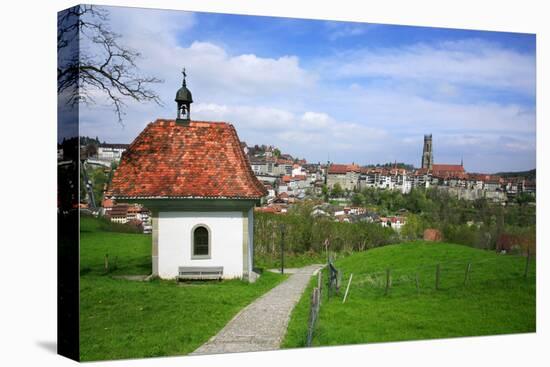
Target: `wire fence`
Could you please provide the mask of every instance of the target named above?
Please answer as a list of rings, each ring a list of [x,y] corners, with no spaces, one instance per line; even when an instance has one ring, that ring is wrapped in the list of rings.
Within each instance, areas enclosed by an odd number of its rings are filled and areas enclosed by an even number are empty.
[[[394,268],[390,266],[383,270],[371,272],[356,272],[344,275],[343,269],[336,269],[329,260],[328,266],[324,270],[320,270],[317,277],[317,284],[312,291],[307,332],[307,347],[311,346],[319,316],[323,293],[328,293],[325,298],[327,302],[336,301],[346,303],[346,298],[355,297],[383,297],[395,294],[407,296],[432,292],[449,290],[454,288],[473,289],[475,285],[484,285],[491,282],[503,282],[522,279],[528,280],[536,276],[535,261],[534,257],[528,253],[526,257],[521,256],[503,255],[475,261],[464,259],[445,262],[434,262],[426,265]],[[339,291],[341,283],[348,283],[343,298]],[[322,284],[323,271],[326,275],[327,281],[326,289]]]
[[[394,291],[398,290],[407,294],[413,291],[419,292],[443,290],[472,285],[483,284],[490,282],[502,282],[517,279],[533,277],[535,273],[533,256],[522,257],[506,255],[482,260],[472,261],[464,260],[460,261],[442,262],[413,267],[393,268],[389,266],[384,270],[373,272],[355,272],[353,280],[353,286],[355,293],[363,296],[382,295],[386,296]]]
[[[309,348],[311,345],[320,309],[321,302],[322,280],[322,272],[320,269],[317,275],[317,285],[313,289],[311,297],[310,312],[308,323],[307,337],[306,344]],[[330,282],[329,284],[329,290],[330,288]]]
[[[323,269],[320,269],[317,274],[316,285],[312,291],[310,305],[310,310],[308,322],[306,342],[306,346],[311,346],[317,322],[319,315],[322,297],[326,290],[327,301],[330,301],[331,297],[339,296],[340,292],[340,287],[343,273],[335,267],[333,263],[333,258],[329,257],[325,270],[326,269],[327,280],[326,289],[323,285]]]

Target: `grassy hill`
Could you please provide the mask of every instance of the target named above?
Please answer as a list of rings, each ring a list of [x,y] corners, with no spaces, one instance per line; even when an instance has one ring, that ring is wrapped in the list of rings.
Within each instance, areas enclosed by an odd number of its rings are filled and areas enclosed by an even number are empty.
[[[345,273],[340,295],[328,300],[325,291],[312,345],[336,345],[498,334],[534,332],[536,327],[535,262],[531,260],[527,278],[523,277],[526,259],[519,256],[501,255],[464,246],[444,243],[413,242],[377,248],[337,260],[336,267]],[[305,347],[312,282],[293,313],[284,343],[285,347]],[[346,303],[342,303],[345,287],[352,272],[353,278]],[[386,269],[390,269],[392,285],[385,296]],[[440,289],[435,291],[436,264],[440,264]],[[464,285],[466,267],[469,262],[472,266],[468,283]],[[415,285],[418,274],[419,288]]]
[[[135,358],[186,354],[194,350],[218,332],[238,311],[284,279],[280,274],[264,273],[256,283],[250,284],[237,280],[217,282],[203,282],[177,284],[173,281],[156,280],[149,282],[132,281],[113,278],[112,275],[148,275],[151,269],[151,235],[114,232],[119,228],[90,217],[81,217],[80,268],[80,348],[82,361],[108,359]],[[110,271],[106,273],[104,267],[105,254],[109,255]]]

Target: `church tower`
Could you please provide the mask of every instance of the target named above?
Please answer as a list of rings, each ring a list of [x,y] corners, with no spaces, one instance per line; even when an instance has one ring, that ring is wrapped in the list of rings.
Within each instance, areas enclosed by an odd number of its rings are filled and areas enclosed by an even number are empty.
[[[177,116],[176,123],[185,125],[189,124],[191,118],[190,115],[190,104],[193,103],[192,95],[190,91],[186,86],[186,73],[184,68],[182,72],[183,78],[182,86],[177,92],[175,100],[177,104]]]
[[[432,140],[432,135],[430,134],[428,135],[424,135],[424,142],[422,158],[421,163],[422,161],[422,168],[425,168],[429,170],[432,170],[433,166],[433,161]]]

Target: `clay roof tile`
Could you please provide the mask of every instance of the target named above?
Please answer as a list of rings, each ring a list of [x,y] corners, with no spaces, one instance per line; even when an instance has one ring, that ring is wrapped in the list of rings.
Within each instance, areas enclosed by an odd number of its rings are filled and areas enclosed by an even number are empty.
[[[174,120],[161,119],[149,124],[138,136],[123,155],[119,166],[115,172],[108,193],[116,198],[227,198],[257,199],[264,196],[268,193],[252,172],[249,162],[242,149],[235,128],[230,123],[220,122],[191,121],[188,126],[176,124]]]

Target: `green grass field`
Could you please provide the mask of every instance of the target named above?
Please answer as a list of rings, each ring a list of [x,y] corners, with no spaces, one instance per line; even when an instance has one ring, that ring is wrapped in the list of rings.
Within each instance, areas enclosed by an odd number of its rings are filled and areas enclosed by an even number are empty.
[[[142,282],[114,279],[111,275],[145,275],[150,273],[151,265],[150,255],[151,235],[123,233],[102,230],[104,224],[92,218],[82,217],[80,250],[81,264],[80,291],[80,353],[83,361],[177,355],[187,354],[197,348],[215,334],[242,308],[283,280],[284,276],[265,272],[256,283],[250,284],[237,280],[214,282],[177,284],[172,281],[160,281]],[[104,259],[109,254],[110,271],[105,274]]]
[[[503,255],[454,244],[414,242],[383,247],[352,255],[336,261],[335,266],[344,273],[340,295],[329,299],[324,291],[319,319],[314,333],[313,346],[336,345],[499,334],[535,332],[536,323],[535,261],[530,262],[527,279],[523,277],[526,257]],[[293,312],[283,347],[302,347],[306,345],[306,339],[310,297],[314,283],[314,279]],[[386,271],[389,267],[391,273],[392,285],[387,296],[383,295],[385,291]],[[353,277],[346,304],[341,301],[351,272]],[[440,290],[435,290],[436,266],[440,263]],[[472,263],[468,284],[463,285],[467,263]],[[419,280],[418,291],[416,285],[416,273]]]

